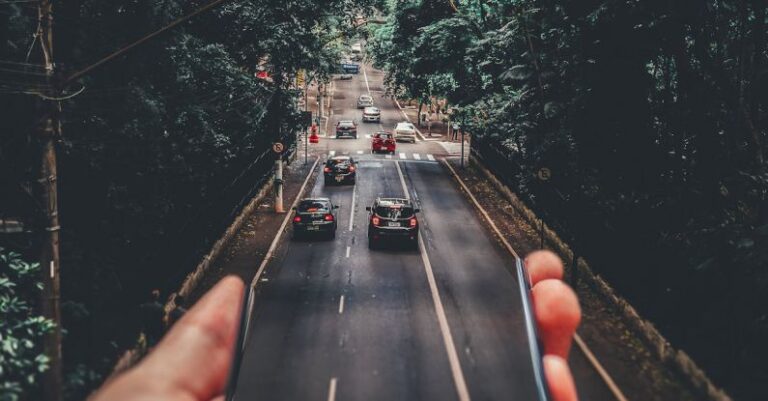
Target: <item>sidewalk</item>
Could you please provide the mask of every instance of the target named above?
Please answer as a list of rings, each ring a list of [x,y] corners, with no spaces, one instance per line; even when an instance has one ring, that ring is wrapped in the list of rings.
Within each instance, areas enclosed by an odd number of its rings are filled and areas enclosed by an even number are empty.
[[[459,143],[461,141],[459,133],[454,131],[448,121],[448,115],[443,113],[430,112],[429,108],[426,104],[422,108],[422,114],[429,113],[429,122],[420,121],[418,117],[418,101],[412,101],[410,106],[407,99],[397,99],[403,111],[414,124],[416,124],[423,137],[428,138]]]

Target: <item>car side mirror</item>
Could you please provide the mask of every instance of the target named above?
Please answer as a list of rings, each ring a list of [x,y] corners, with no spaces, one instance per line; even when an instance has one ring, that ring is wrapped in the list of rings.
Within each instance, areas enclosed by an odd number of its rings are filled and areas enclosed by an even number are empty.
[[[339,206],[338,205],[334,205],[333,208],[334,209],[339,209]]]
[[[365,210],[370,212],[371,211],[371,207],[369,206],[365,208]]]
[[[420,211],[420,209],[416,208],[415,210],[414,208],[414,213],[419,213]]]

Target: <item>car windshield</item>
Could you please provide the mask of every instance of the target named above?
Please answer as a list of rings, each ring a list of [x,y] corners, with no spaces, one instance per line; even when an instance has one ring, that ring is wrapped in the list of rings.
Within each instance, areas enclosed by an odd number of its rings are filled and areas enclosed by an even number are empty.
[[[391,139],[392,137],[392,135],[388,133],[379,133],[381,134],[376,134],[375,138],[386,139]]]
[[[320,200],[302,200],[297,208],[299,212],[328,212],[330,209],[330,204],[328,201]]]
[[[413,210],[410,206],[396,205],[388,205],[384,206],[380,205],[375,208],[375,213],[379,216],[384,218],[393,219],[400,219],[409,218],[413,216]]]
[[[340,127],[346,128],[350,128],[354,126],[353,122],[349,121],[340,121],[338,125]]]
[[[331,159],[327,161],[327,166],[332,167],[330,166],[342,165],[351,163],[351,159]]]
[[[363,95],[359,97],[359,100],[362,101],[371,101],[372,99],[371,97],[366,95]]]

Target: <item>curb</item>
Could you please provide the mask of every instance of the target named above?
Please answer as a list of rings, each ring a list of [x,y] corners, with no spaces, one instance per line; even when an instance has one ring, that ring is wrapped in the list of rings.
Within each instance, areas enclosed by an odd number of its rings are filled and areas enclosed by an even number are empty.
[[[723,390],[719,388],[711,381],[703,370],[682,350],[676,350],[666,338],[656,329],[652,323],[642,318],[636,310],[628,301],[616,294],[615,290],[604,280],[594,272],[584,258],[579,258],[577,269],[579,279],[583,279],[600,297],[618,311],[622,319],[633,332],[651,349],[651,353],[663,363],[671,367],[687,379],[692,386],[708,399],[714,401],[733,401],[731,397]],[[482,163],[476,156],[470,153],[470,165],[477,167],[481,173],[507,200],[524,218],[529,225],[535,227],[539,226],[539,220],[533,211],[489,170]],[[544,230],[546,239],[555,251],[572,259],[573,253],[569,246],[558,236],[556,232],[545,225]],[[566,266],[566,270],[574,267]]]

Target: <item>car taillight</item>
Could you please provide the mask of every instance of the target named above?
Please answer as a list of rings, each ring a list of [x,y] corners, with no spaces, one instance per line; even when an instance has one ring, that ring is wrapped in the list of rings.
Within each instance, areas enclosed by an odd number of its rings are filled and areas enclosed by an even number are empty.
[[[331,214],[327,214],[324,216],[324,220],[327,221],[332,221],[334,220],[334,216]]]
[[[411,218],[409,222],[410,227],[416,227],[417,223],[417,219],[415,218]]]
[[[374,226],[378,226],[380,222],[380,219],[377,217],[373,217],[372,219],[372,223]]]
[[[329,167],[325,167],[324,170],[325,173],[327,173],[331,172],[331,168]]]
[[[301,217],[299,216],[295,216],[293,220],[293,222],[297,223],[301,222]]]

